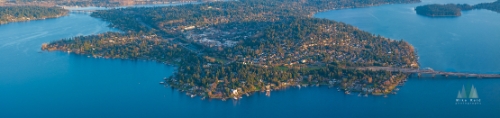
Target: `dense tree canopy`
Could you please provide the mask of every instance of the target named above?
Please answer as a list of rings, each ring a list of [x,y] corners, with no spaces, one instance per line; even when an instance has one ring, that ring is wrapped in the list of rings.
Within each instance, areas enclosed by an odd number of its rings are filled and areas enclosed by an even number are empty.
[[[0,24],[5,24],[3,23],[22,21],[32,20],[50,18],[61,16],[67,14],[68,11],[61,8],[53,7],[49,7],[29,6],[12,6],[10,7],[0,7]]]
[[[461,15],[461,11],[464,11],[476,9],[486,9],[494,11],[500,13],[500,0],[497,1],[492,3],[483,3],[475,5],[461,4],[448,4],[442,5],[438,4],[434,4],[419,6],[415,8],[416,12],[421,15],[434,17],[447,16],[459,16]]]
[[[127,33],[109,33],[97,35],[69,38],[43,45],[43,50],[62,50],[96,57],[130,59],[144,59],[179,65],[178,72],[166,82],[172,86],[193,94],[217,98],[240,96],[244,93],[279,89],[294,85],[332,85],[339,86],[348,91],[358,91],[366,93],[388,93],[408,75],[381,71],[362,71],[351,68],[362,66],[383,66],[409,68],[418,67],[416,53],[411,45],[404,41],[395,41],[368,33],[346,24],[325,19],[311,18],[314,13],[326,10],[368,6],[381,4],[419,2],[411,0],[256,0],[242,0],[227,2],[214,2],[167,7],[139,8],[124,8],[94,12],[92,16],[111,22],[111,26],[121,29]],[[234,90],[242,92],[235,94]]]

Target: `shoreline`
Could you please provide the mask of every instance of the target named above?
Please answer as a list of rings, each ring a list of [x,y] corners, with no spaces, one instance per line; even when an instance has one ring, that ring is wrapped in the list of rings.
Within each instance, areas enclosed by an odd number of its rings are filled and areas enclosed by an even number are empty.
[[[8,6],[6,7],[0,6],[1,11],[0,12],[2,15],[0,18],[0,25],[17,22],[25,22],[38,20],[42,20],[56,18],[57,18],[69,15],[69,10],[61,9],[63,8],[53,7],[33,6]]]
[[[278,88],[272,88],[268,90],[261,90],[249,91],[236,95],[225,97],[211,97],[207,95],[204,93],[196,93],[188,92],[188,90],[182,89],[175,87],[171,84],[169,83],[174,82],[172,79],[163,78],[166,80],[166,83],[160,83],[160,84],[165,86],[166,87],[170,86],[173,89],[177,89],[177,91],[184,93],[188,96],[192,96],[190,97],[193,98],[197,96],[201,97],[201,101],[208,97],[208,99],[212,99],[225,101],[229,99],[238,100],[242,98],[243,96],[247,96],[248,97],[254,94],[260,93],[264,93],[267,95],[265,96],[270,96],[271,92],[274,91],[286,91],[287,89],[294,88],[302,89],[300,88],[319,87],[328,87],[328,89],[333,89],[337,88],[337,92],[342,92],[346,95],[352,95],[359,94],[358,96],[368,97],[368,95],[375,96],[382,96],[387,97],[387,95],[396,95],[399,90],[398,86],[403,86],[406,81],[411,77],[407,75],[406,79],[402,80],[402,81],[397,83],[397,84],[392,85],[391,89],[387,92],[371,92],[365,90],[361,91],[351,91],[343,89],[340,89],[340,83],[334,85],[330,84],[323,83],[319,84],[309,84],[295,83],[282,86]]]
[[[35,19],[21,20],[6,22],[0,22],[0,25],[4,25],[12,23],[23,22],[28,22],[32,21],[43,20],[54,19],[66,16],[70,15],[68,14],[70,13],[65,13],[67,14],[64,14],[53,17],[37,18]]]
[[[172,83],[178,80],[174,79],[176,75],[175,74],[169,77],[171,79],[166,79],[165,83],[179,90],[195,96],[198,95],[215,99],[226,99],[236,97],[236,98],[240,97],[245,94],[261,91],[268,92],[275,90],[280,90],[292,86],[309,86],[309,84],[318,86],[321,85],[325,85],[323,80],[310,83],[303,83],[302,77],[297,78],[293,78],[293,80],[298,80],[298,82],[292,82],[288,81],[288,82],[282,81],[286,84],[282,85],[283,84],[276,85],[272,82],[268,81],[262,82],[265,88],[260,88],[260,87],[253,89],[249,90],[245,89],[242,94],[238,94],[238,92],[233,91],[241,91],[240,88],[235,88],[231,89],[233,94],[225,93],[223,94],[219,93],[224,91],[218,90],[213,90],[209,92],[204,91],[201,86],[197,86],[179,85],[183,83],[176,84]],[[371,89],[370,92],[364,92],[367,94],[374,94],[383,93],[387,94],[391,92],[396,87],[372,87],[378,89]],[[357,86],[361,86],[364,82],[358,82],[359,80],[353,83],[351,82],[348,83],[353,85],[347,85],[347,83],[342,83],[344,87],[341,87],[346,94],[350,94],[350,91],[355,91],[357,90],[353,90],[354,84]],[[397,86],[402,79],[407,79],[408,75],[397,75],[405,78],[399,78],[397,81],[393,82],[392,78],[397,78],[394,76],[390,77],[391,81],[387,85],[387,79],[382,86],[386,85],[387,86]],[[62,47],[61,46],[62,50],[57,48],[57,44],[55,49],[47,49],[46,46],[42,46],[42,50],[47,50],[52,51],[56,50],[63,51],[67,48]],[[343,7],[340,9],[351,8],[363,8],[373,6],[378,6],[386,4],[378,4],[376,5],[371,5],[360,7]],[[179,65],[175,64],[177,68],[175,73],[179,73]],[[219,94],[221,95],[211,96],[212,92],[220,92],[214,94]],[[309,16],[309,19],[319,19],[321,18],[316,18],[312,16]],[[395,40],[389,39],[385,39],[392,43]],[[341,69],[347,72],[355,70]],[[358,91],[362,91],[360,89],[364,89],[364,87],[358,87]],[[70,52],[81,55],[85,53]],[[341,10],[333,8],[335,9],[324,10],[324,11],[335,10]],[[128,58],[124,58],[122,59],[135,60]],[[379,75],[384,75],[380,73],[376,73]],[[330,84],[335,87],[335,82],[334,84]],[[228,89],[226,92],[230,90],[225,87],[221,87]],[[320,12],[316,12],[312,14],[316,14]],[[156,60],[154,59],[146,59],[149,60]],[[336,85],[339,86],[340,82]],[[351,78],[347,77],[343,79]],[[332,19],[328,21],[333,21]],[[91,55],[94,57],[96,55]],[[159,60],[155,62],[160,62]],[[332,79],[331,77],[327,79]],[[397,84],[390,84],[395,83]],[[363,90],[364,91],[368,90]]]

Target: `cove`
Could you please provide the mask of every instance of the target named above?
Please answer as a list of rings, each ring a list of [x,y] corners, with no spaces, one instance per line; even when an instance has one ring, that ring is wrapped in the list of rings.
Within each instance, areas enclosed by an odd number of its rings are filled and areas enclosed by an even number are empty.
[[[157,84],[164,77],[169,77],[176,68],[153,62],[122,60],[111,60],[90,58],[61,52],[40,52],[40,45],[45,42],[81,35],[97,34],[108,31],[118,31],[105,26],[109,24],[84,14],[73,13],[68,16],[47,20],[15,23],[0,26],[0,96],[0,117],[156,117],[500,117],[498,105],[500,105],[500,80],[494,79],[478,79],[450,78],[438,77],[434,79],[425,79],[411,78],[401,89],[397,95],[391,95],[387,98],[380,96],[358,97],[357,94],[347,95],[325,87],[292,88],[282,91],[272,91],[270,98],[259,92],[238,101],[202,100],[196,97],[192,98],[174,89]],[[495,63],[495,59],[484,59],[489,61],[487,65],[483,58],[467,60],[478,65],[454,68],[432,63],[432,59],[440,57],[458,60],[464,57],[454,58],[453,56],[462,54],[459,52],[451,54],[436,53],[440,56],[425,56],[425,54],[439,48],[442,44],[453,43],[447,37],[431,40],[410,31],[396,30],[409,24],[395,22],[397,17],[409,17],[405,20],[414,20],[419,18],[410,13],[403,14],[383,20],[367,20],[375,17],[365,17],[361,20],[348,18],[349,14],[356,16],[352,11],[365,12],[388,9],[392,12],[406,8],[407,12],[411,12],[411,6],[416,6],[420,4],[408,4],[408,7],[401,7],[407,5],[386,5],[375,7],[331,11],[327,13],[345,13],[341,15],[332,14],[327,16],[348,17],[344,20],[335,18],[331,19],[348,23],[370,32],[391,38],[407,40],[418,49],[422,65],[436,69],[480,72],[485,73],[496,73],[498,68],[486,66]],[[499,31],[493,21],[498,21],[497,17],[492,13],[485,11],[472,11],[467,15],[462,16],[488,16],[481,19],[469,18],[467,22],[469,26],[479,25],[479,29],[488,28],[483,35],[468,33],[456,33],[463,37],[488,36],[499,39],[495,34]],[[462,86],[474,84],[482,101],[482,105],[456,105],[455,99]],[[443,23],[459,19],[447,19],[431,25],[435,34],[430,36],[440,36],[447,31],[436,29],[449,26]],[[397,25],[385,26],[386,29],[372,30],[378,28],[378,24],[390,24],[391,20]],[[380,19],[389,12],[385,11],[381,13],[372,12],[374,16]],[[488,42],[474,41],[483,44],[495,45],[493,38],[488,38]],[[428,19],[419,24],[435,22],[436,19]],[[469,44],[477,39],[460,38],[460,40],[470,40]],[[478,45],[470,48],[484,48],[484,45]],[[473,70],[475,66],[481,66],[479,70]],[[495,50],[484,53],[494,54]],[[422,46],[426,44],[432,44],[435,46]]]

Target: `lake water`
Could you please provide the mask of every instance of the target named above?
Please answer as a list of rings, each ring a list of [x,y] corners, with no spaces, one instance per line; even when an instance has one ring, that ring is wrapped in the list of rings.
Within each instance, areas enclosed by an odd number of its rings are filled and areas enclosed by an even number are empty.
[[[106,27],[108,24],[85,14],[72,14],[61,18],[0,25],[0,117],[157,117],[500,117],[500,79],[481,79],[447,78],[425,79],[411,78],[396,95],[391,95],[387,98],[380,96],[359,97],[355,94],[347,95],[325,87],[292,88],[285,91],[274,91],[269,98],[261,92],[238,101],[202,100],[190,97],[173,89],[158,84],[163,78],[171,75],[175,68],[153,62],[121,60],[97,59],[60,52],[44,52],[39,50],[42,43],[80,35],[96,34],[108,31],[118,31]],[[363,30],[391,38],[407,40],[419,50],[420,63],[425,67],[431,67],[437,70],[490,73],[500,73],[498,46],[500,38],[500,14],[484,10],[464,12],[463,16],[455,18],[429,18],[416,15],[412,9],[421,4],[408,4],[404,5],[388,5],[366,8],[339,10],[320,13],[315,17],[327,18],[348,23],[358,27]],[[463,85],[468,86],[472,84],[476,87],[478,95],[481,100],[481,105],[455,105],[457,93]],[[423,1],[427,3],[450,3],[444,0],[439,1]],[[484,1],[472,1],[471,3],[478,3]]]
[[[422,5],[434,3],[463,3],[474,4],[486,2],[492,2],[492,0],[436,0],[432,1],[424,1],[418,4],[392,5],[388,5],[366,8],[340,10],[318,13],[316,17],[321,18],[325,18],[343,22],[356,26],[363,30],[386,37],[394,39],[403,39],[411,43],[417,49],[420,60],[421,67],[430,67],[435,70],[482,73],[500,73],[500,61],[497,60],[500,58],[500,46],[497,46],[500,42],[500,14],[489,10],[475,10],[463,12],[462,16],[454,18],[433,18],[417,15],[414,10],[415,7]]]

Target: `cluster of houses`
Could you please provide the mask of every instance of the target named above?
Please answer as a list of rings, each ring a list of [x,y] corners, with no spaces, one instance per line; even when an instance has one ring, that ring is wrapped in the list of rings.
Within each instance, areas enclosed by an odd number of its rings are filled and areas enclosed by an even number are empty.
[[[222,30],[210,27],[200,27],[191,26],[184,28],[184,36],[186,39],[205,46],[208,47],[214,48],[223,47],[233,47],[239,43],[239,41],[242,37],[238,34],[236,34],[240,32],[234,30],[230,31],[222,31]]]

